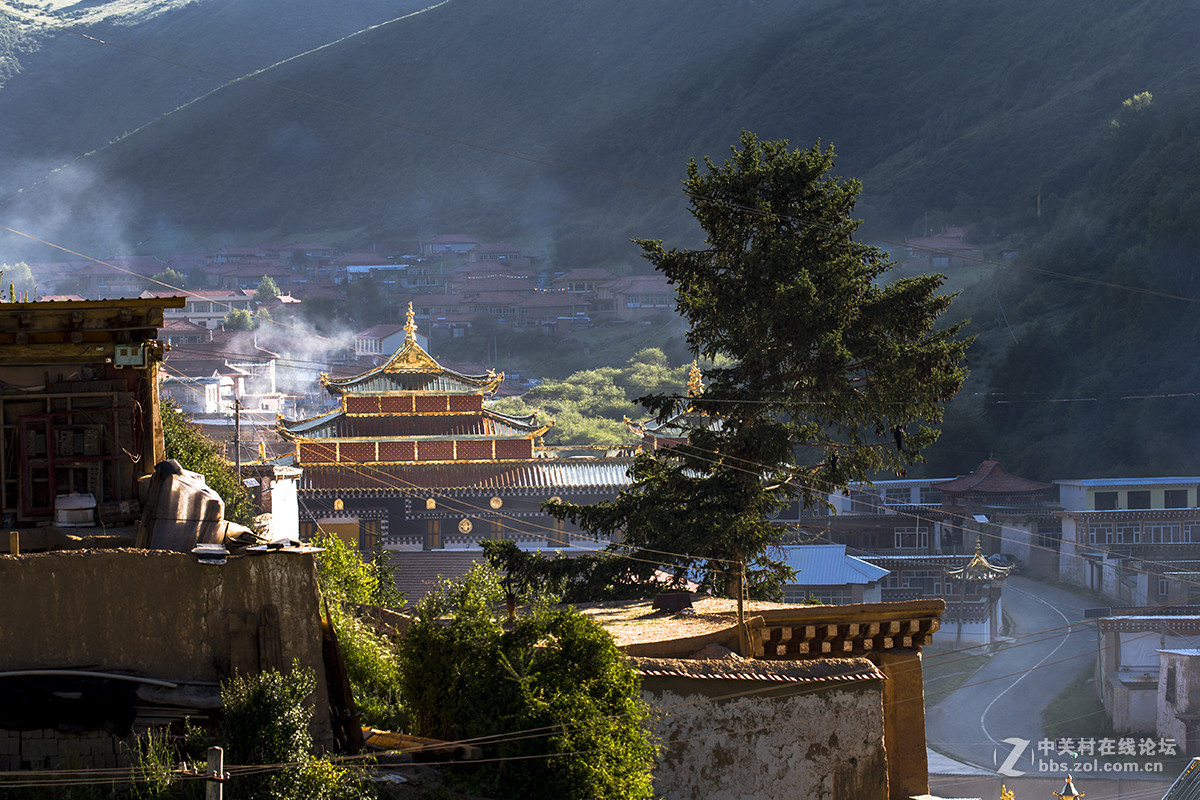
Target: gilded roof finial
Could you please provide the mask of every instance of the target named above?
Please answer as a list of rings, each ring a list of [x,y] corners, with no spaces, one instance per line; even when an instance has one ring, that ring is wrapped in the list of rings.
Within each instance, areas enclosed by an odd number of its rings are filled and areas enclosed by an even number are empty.
[[[407,321],[404,327],[406,334],[406,343],[411,342],[416,342],[416,331],[415,316],[411,300],[408,305],[407,316],[406,314]]]
[[[688,390],[688,396],[692,398],[700,397],[704,390],[704,385],[702,381],[702,374],[695,360],[689,369]]]

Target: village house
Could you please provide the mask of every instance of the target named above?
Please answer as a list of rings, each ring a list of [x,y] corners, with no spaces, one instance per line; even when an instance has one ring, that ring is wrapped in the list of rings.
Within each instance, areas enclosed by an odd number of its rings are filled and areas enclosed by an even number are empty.
[[[531,259],[523,255],[520,248],[508,242],[501,242],[491,243],[481,242],[467,252],[467,263],[496,264],[503,264],[514,269],[528,267],[531,263]]]
[[[404,326],[391,324],[380,324],[354,334],[354,353],[355,357],[389,355],[393,354],[402,347],[406,336],[406,330]],[[424,347],[428,347],[427,339],[423,335],[419,335],[418,342]]]
[[[54,521],[59,498],[74,493],[92,497],[97,514],[126,515],[131,504],[137,504],[137,480],[163,458],[164,451],[157,419],[157,378],[164,347],[155,338],[164,318],[164,309],[183,305],[180,298],[110,301],[7,303],[0,318],[0,426],[0,510],[5,528],[40,536],[39,523]]]
[[[431,256],[455,254],[465,256],[471,250],[478,246],[480,242],[474,238],[461,234],[446,234],[436,236],[423,242],[421,247],[422,255]]]
[[[1092,590],[1120,606],[1150,606],[1170,601],[1173,574],[1200,571],[1200,477],[1165,477],[1058,480],[1062,539],[1059,575],[1063,581]]]
[[[847,554],[845,544],[811,544],[807,545],[785,545],[782,549],[784,563],[796,573],[794,579],[783,586],[784,601],[788,603],[802,603],[816,601],[828,605],[842,605],[867,602],[880,602],[882,598],[882,581],[890,574],[889,570],[875,565],[863,559]]]
[[[675,291],[665,276],[656,274],[641,276],[630,276],[618,279],[599,291],[597,303],[611,302],[613,318],[619,321],[632,322],[647,322],[675,312]]]
[[[1164,648],[1158,651],[1159,661],[1155,733],[1163,740],[1173,740],[1187,756],[1200,756],[1200,647],[1190,646],[1179,648]]]
[[[165,528],[195,543],[204,531],[227,531],[215,494],[188,498],[156,494],[179,473],[166,461],[157,390],[164,345],[155,339],[166,309],[183,305],[180,297],[93,301],[6,303],[0,319],[0,515],[6,535],[0,542],[0,599],[9,613],[0,631],[0,771],[105,767],[129,764],[131,735],[187,718],[200,725],[211,724],[220,705],[219,683],[230,675],[300,665],[318,674],[315,703],[328,708],[313,554],[296,547],[204,565],[192,553],[158,549]],[[295,535],[295,473],[271,469],[263,498]],[[318,742],[333,745],[328,714],[316,716],[313,725]],[[182,520],[176,502],[204,513]]]
[[[1097,670],[1097,688],[1106,712],[1116,733],[1154,734],[1174,738],[1182,746],[1187,743],[1195,750],[1198,718],[1188,718],[1196,703],[1195,696],[1179,696],[1180,679],[1186,674],[1189,688],[1198,688],[1192,655],[1200,645],[1200,618],[1195,607],[1124,608],[1098,621],[1099,637]]]
[[[920,652],[940,626],[941,600],[825,606],[790,606],[750,602],[739,620],[736,601],[699,597],[685,613],[658,611],[648,602],[586,604],[581,610],[604,625],[641,673],[643,696],[656,712],[653,725],[663,747],[654,771],[655,793],[666,800],[700,797],[725,800],[807,797],[894,800],[929,794]]]
[[[202,281],[204,288],[232,290],[243,289],[253,293],[264,279],[270,277],[281,291],[286,292],[290,289],[293,277],[293,269],[277,259],[249,259],[222,263],[209,263],[203,270]]]
[[[353,283],[370,278],[376,280],[383,286],[399,287],[409,265],[397,262],[375,253],[352,253],[338,256],[333,259],[332,264],[339,276],[344,276],[345,283]]]
[[[1002,626],[1002,590],[1014,563],[1013,550],[1025,553],[1027,559],[1041,565],[1040,549],[1020,546],[1030,540],[1030,530],[1057,529],[1053,504],[1045,498],[1051,486],[1008,475],[997,462],[986,461],[970,475],[955,479],[896,479],[852,486],[849,491],[829,494],[825,505],[803,511],[796,502],[774,516],[777,523],[794,530],[801,541],[846,545],[848,553],[886,572],[878,586],[883,602],[935,597],[946,601],[943,625],[953,629],[959,644],[990,645],[1000,635]]]
[[[906,238],[901,259],[902,263],[922,271],[942,271],[972,263],[982,263],[984,260],[981,248],[965,241],[966,229],[959,227],[948,227],[938,234],[930,236]]]
[[[252,313],[254,309],[254,291],[245,289],[208,289],[183,292],[167,290],[145,290],[136,296],[144,298],[166,298],[184,295],[184,306],[174,307],[167,312],[168,321],[180,320],[187,321],[213,330],[221,327],[227,315],[232,311],[237,310]]]

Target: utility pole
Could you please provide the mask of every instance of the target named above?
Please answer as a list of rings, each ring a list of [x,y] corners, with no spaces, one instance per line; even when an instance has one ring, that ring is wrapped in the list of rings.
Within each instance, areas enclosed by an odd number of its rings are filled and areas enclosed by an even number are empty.
[[[235,429],[235,438],[234,436],[236,469],[239,482],[242,476],[241,453],[240,420],[240,400],[235,394],[234,399]]]

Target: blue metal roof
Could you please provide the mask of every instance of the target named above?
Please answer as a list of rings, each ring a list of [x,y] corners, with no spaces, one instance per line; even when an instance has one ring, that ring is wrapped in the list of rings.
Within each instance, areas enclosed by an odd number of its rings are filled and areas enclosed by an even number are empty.
[[[784,561],[797,572],[793,585],[806,586],[840,586],[850,584],[871,584],[885,577],[890,571],[869,563],[859,558],[845,554],[845,544],[797,545],[783,547]]]

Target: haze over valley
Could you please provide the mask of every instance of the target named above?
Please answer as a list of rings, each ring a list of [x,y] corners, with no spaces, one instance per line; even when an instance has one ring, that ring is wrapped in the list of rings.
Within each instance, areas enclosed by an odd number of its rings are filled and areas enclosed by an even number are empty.
[[[942,441],[932,452],[929,474],[960,474],[993,453],[1015,472],[1043,479],[1080,475],[1191,474],[1200,373],[1185,353],[1196,326],[1197,64],[1190,52],[1200,30],[1200,9],[1188,3],[1054,2],[915,3],[674,0],[653,3],[450,0],[436,5],[368,0],[347,3],[203,0],[185,4],[27,4],[0,14],[0,217],[15,234],[0,242],[0,262],[63,260],[30,236],[97,257],[205,251],[262,241],[321,241],[350,251],[460,231],[488,241],[513,241],[550,271],[597,266],[645,273],[631,238],[643,236],[686,248],[701,245],[678,185],[688,159],[723,161],[743,129],[804,148],[817,141],[836,146],[839,175],[862,179],[861,236],[903,255],[904,239],[961,226],[982,255],[947,276],[959,295],[950,316],[972,319],[971,381],[951,407]]]

